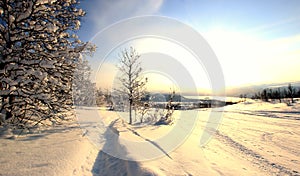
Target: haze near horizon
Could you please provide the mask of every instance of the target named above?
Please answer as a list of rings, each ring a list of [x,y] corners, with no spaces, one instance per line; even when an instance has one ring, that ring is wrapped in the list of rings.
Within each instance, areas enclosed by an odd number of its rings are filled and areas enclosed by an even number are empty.
[[[166,0],[148,1],[146,4],[139,1],[116,1],[110,2],[98,0],[93,3],[82,2],[81,7],[89,12],[82,22],[82,27],[78,34],[85,40],[91,40],[98,32],[120,20],[145,15],[160,15],[175,19],[188,25],[197,31],[204,37],[215,53],[221,65],[224,75],[227,88],[233,88],[252,85],[293,82],[300,81],[299,76],[298,69],[300,65],[300,33],[298,29],[300,28],[300,2],[295,0],[286,2],[284,1],[255,1],[247,2],[225,1],[216,1],[212,2],[202,1],[174,1]],[[171,51],[176,57],[183,53],[179,51],[170,44],[166,44],[161,41],[149,38],[137,41],[131,41],[140,53],[155,49],[155,47],[163,45],[165,50]],[[197,84],[197,88],[203,90],[209,89],[209,82],[205,76],[199,76],[200,79]],[[99,65],[94,64],[94,58],[89,58],[93,71],[92,75],[95,79]],[[205,68],[190,66],[186,68],[192,72],[198,68],[205,72]],[[106,78],[110,78],[112,73],[112,69],[107,69],[104,74]],[[187,63],[187,57],[181,57],[177,60],[183,64]],[[107,36],[107,43],[117,36]],[[109,80],[104,78],[101,80],[96,80],[97,84],[103,84],[103,80]],[[164,58],[155,58],[153,62],[163,59]],[[99,53],[104,46],[98,46]]]

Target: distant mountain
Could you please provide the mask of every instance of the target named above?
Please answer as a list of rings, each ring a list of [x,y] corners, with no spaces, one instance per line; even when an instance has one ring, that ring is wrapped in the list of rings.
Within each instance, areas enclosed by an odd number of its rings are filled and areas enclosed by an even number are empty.
[[[201,102],[214,101],[218,101],[222,102],[220,100],[207,98],[188,98],[184,96],[177,94],[175,94],[173,98],[173,102],[187,102],[191,103],[196,102]],[[147,97],[148,98],[143,100],[151,100],[153,102],[168,102],[170,99],[170,94],[165,93],[159,94],[160,93],[155,93],[151,94],[151,93],[145,97]]]
[[[162,93],[162,94],[157,93],[151,94],[151,92],[149,97],[151,101],[156,102],[166,102],[170,100],[170,96],[172,95],[166,93]],[[173,101],[176,102],[185,102],[198,101],[195,99],[196,100],[192,99],[189,99],[183,96],[176,94],[175,94],[173,98]]]
[[[237,103],[238,102],[228,102],[215,99],[203,98],[205,99],[187,98],[186,97],[176,94],[175,94],[172,101],[171,106],[172,107],[177,110],[179,109],[183,110],[187,110],[201,108],[205,108],[220,107]],[[171,95],[169,94],[160,94],[156,93],[154,94],[149,94],[145,97],[148,97],[150,101],[154,103],[153,106],[153,107],[160,108],[166,108],[166,106],[171,97]]]
[[[259,92],[257,91],[262,91],[263,89],[270,88],[287,88],[288,84],[290,83],[292,86],[297,88],[298,90],[300,87],[300,81],[296,81],[298,82],[288,82],[280,83],[266,84],[250,85],[238,87],[230,88],[226,89],[226,95],[229,96],[237,97],[241,94],[247,94],[248,97],[252,96],[253,94]]]

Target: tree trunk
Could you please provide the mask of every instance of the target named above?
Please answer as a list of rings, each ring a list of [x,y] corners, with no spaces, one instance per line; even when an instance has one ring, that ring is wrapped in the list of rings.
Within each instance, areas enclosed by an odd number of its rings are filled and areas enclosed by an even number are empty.
[[[132,124],[132,100],[130,100],[129,109],[129,124]]]
[[[6,119],[9,119],[13,117],[12,111],[13,107],[13,103],[14,97],[13,95],[9,95],[8,98],[9,107],[7,108],[6,109]]]
[[[143,113],[141,116],[140,122],[142,125],[143,121],[143,115],[144,117]]]

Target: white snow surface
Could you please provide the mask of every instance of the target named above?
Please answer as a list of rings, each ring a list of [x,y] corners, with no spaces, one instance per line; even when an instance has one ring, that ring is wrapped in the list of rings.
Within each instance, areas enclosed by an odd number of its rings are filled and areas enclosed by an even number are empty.
[[[223,113],[221,108],[214,109],[215,113],[220,113],[222,117],[218,130],[205,146],[199,147],[201,135],[212,131],[205,131],[211,109],[201,109],[190,111],[175,111],[175,124],[158,126],[150,125],[130,125],[126,123],[127,119],[120,118],[120,113],[93,108],[78,108],[77,113],[86,119],[78,118],[81,129],[77,123],[70,123],[36,133],[24,135],[10,139],[8,134],[2,134],[0,141],[0,160],[1,166],[0,175],[113,175],[224,175],[300,175],[300,149],[299,145],[300,139],[300,101],[288,106],[284,103],[269,103],[250,100],[246,102],[225,107]],[[198,117],[191,132],[179,146],[168,151],[161,141],[157,140],[172,131],[175,125],[181,121],[183,131],[191,125],[184,125],[191,122],[190,117],[196,110]],[[105,153],[109,147],[113,151],[124,151],[133,161],[129,161],[116,158]],[[147,155],[151,149],[161,152],[161,156],[151,159],[134,161],[140,155]],[[149,142],[148,148],[137,148],[127,145],[126,141]],[[114,135],[105,133],[108,129],[113,131]],[[98,115],[101,119],[94,117]]]
[[[82,175],[83,170],[82,167],[89,162],[89,157],[92,152],[97,152],[95,147],[84,137],[82,135],[82,131],[79,127],[78,124],[73,122],[74,123],[68,123],[64,125],[53,128],[40,131],[40,133],[35,132],[33,133],[19,136],[6,132],[0,136],[0,164],[1,162],[0,176],[19,176],[29,175],[33,176],[64,175]]]

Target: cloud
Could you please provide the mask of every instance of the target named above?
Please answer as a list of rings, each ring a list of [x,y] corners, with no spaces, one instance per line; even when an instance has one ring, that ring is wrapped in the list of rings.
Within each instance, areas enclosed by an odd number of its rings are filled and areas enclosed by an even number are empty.
[[[101,30],[109,25],[121,20],[132,17],[136,16],[147,15],[151,15],[156,14],[159,10],[163,3],[163,0],[108,0],[110,1],[104,0],[98,0],[93,3],[89,4],[87,18],[89,18],[93,24],[93,32],[97,32]]]
[[[255,32],[270,31],[270,30],[278,28],[280,26],[287,26],[289,24],[294,23],[298,23],[300,20],[300,16],[295,16],[297,17],[293,17],[282,20],[277,21],[272,23],[268,23],[263,25],[258,26],[248,29],[245,31],[244,32],[244,33],[248,33],[250,34]]]

